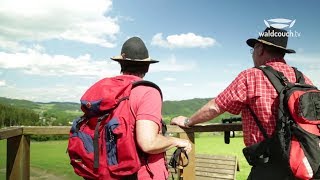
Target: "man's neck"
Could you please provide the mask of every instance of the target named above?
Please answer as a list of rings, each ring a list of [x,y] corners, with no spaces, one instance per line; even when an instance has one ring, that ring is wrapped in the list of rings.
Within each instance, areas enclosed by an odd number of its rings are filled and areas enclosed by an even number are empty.
[[[139,77],[142,79],[144,78],[145,74],[143,73],[132,73],[124,72],[121,74],[126,75],[131,75]]]
[[[284,58],[280,56],[266,56],[263,60],[262,62],[264,62],[260,65],[266,64],[268,62],[272,61],[283,60]]]

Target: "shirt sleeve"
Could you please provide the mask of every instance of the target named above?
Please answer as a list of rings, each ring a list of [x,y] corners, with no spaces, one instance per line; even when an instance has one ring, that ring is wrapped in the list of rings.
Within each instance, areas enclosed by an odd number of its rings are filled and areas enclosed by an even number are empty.
[[[221,93],[216,97],[215,101],[218,106],[222,109],[230,113],[235,114],[239,114],[243,108],[247,99],[247,91],[246,72],[244,71],[239,74],[229,86]]]
[[[310,79],[306,76],[304,74],[305,83],[310,85],[314,85]]]

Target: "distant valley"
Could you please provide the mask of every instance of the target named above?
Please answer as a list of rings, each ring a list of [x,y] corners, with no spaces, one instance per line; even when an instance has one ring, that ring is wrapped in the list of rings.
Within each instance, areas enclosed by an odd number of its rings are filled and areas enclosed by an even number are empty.
[[[25,100],[12,99],[3,97],[0,97],[0,127],[14,125],[41,125],[45,126],[50,125],[70,125],[69,123],[75,118],[82,115],[79,103],[67,102],[52,102],[46,103],[40,102],[36,102]],[[177,101],[164,101],[162,111],[163,119],[168,123],[171,118],[179,115],[190,116],[197,110],[209,101],[212,98],[196,98],[194,99],[185,100]],[[233,115],[226,113],[215,119],[211,122],[221,122],[221,118],[227,118]]]

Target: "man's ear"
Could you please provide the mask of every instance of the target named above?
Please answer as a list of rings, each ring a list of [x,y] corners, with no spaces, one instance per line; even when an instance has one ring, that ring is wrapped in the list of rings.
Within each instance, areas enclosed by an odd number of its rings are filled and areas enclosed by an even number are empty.
[[[265,49],[261,43],[257,48],[258,52],[258,55],[261,56],[265,53]]]

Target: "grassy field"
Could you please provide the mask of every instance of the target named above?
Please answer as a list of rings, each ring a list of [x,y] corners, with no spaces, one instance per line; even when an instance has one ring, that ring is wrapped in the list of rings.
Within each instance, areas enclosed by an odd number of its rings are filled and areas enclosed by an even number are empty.
[[[251,168],[246,161],[245,158],[242,153],[242,150],[244,146],[243,139],[242,137],[238,137],[232,138],[230,140],[230,144],[225,144],[224,141],[223,135],[211,135],[208,133],[202,133],[195,141],[196,145],[196,149],[195,149],[197,154],[207,154],[228,155],[233,155],[237,156],[239,163],[240,168],[240,172],[237,172],[237,180],[246,180]]]
[[[67,141],[48,141],[44,142],[31,142],[30,156],[31,166],[31,177],[38,177],[35,179],[47,179],[74,180],[78,180],[83,179],[74,174],[70,164],[69,163],[68,155],[66,152],[67,145]],[[3,170],[5,167],[6,158],[5,152],[6,154],[6,143],[3,139],[0,143],[0,179],[5,179],[5,173]]]
[[[31,142],[31,177],[37,177],[37,179],[49,179],[72,180],[81,180],[78,176],[73,173],[73,170],[69,164],[68,154],[66,153],[67,141],[50,141],[46,142]],[[237,180],[245,180],[250,170],[249,166],[242,155],[243,141],[242,137],[231,138],[230,144],[224,144],[223,137],[222,135],[212,135],[212,133],[203,133],[198,137],[196,139],[196,153],[203,154],[214,154],[231,155],[235,155],[238,157],[240,165],[240,172],[237,172]],[[6,141],[1,139],[0,144],[0,179],[5,179],[6,147]]]

